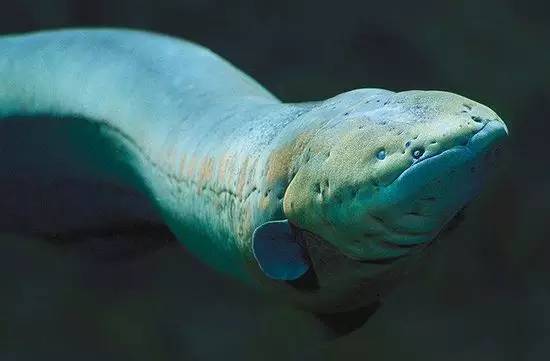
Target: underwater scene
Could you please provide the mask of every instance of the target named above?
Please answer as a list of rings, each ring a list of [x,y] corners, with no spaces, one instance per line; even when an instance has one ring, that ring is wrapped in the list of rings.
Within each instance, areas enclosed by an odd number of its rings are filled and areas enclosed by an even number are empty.
[[[0,318],[0,361],[41,360],[505,360],[547,360],[550,356],[550,155],[548,148],[550,129],[550,5],[540,0],[392,1],[262,1],[246,0],[28,1],[0,4]]]

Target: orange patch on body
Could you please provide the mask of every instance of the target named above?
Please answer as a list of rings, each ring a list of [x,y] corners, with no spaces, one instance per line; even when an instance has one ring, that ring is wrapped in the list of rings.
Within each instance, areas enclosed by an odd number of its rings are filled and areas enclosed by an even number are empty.
[[[195,165],[197,160],[195,156],[193,155],[191,155],[188,163],[187,172],[186,170],[187,176],[188,178],[192,179],[195,171]]]
[[[197,166],[200,166],[198,170],[198,177],[196,180],[197,189],[197,193],[201,193],[206,185],[210,183],[212,179],[213,167],[213,159],[209,157],[205,159],[199,160]]]
[[[199,172],[199,177],[198,181],[200,185],[206,184],[207,183],[212,179],[213,167],[213,159],[209,157],[209,158],[202,162],[201,165]]]
[[[243,194],[244,187],[247,182],[248,176],[248,166],[249,158],[247,157],[243,163],[239,168],[239,171],[237,183],[236,192],[239,196]]]
[[[186,160],[186,156],[184,153],[181,157],[180,161],[178,174],[181,176],[183,176],[185,171]]]
[[[231,154],[225,153],[224,153],[221,158],[220,164],[218,170],[218,183],[223,184],[228,173],[230,175],[230,171],[229,167],[231,166],[231,161],[233,157]]]
[[[282,180],[288,180],[293,160],[302,152],[309,141],[313,137],[313,133],[305,132],[296,137],[293,141],[279,148],[272,153],[268,160],[267,181],[268,187]]]

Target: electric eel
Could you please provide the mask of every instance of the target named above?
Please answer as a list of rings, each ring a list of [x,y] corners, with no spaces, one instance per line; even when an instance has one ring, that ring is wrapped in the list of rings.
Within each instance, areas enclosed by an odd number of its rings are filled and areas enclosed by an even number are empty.
[[[496,146],[508,133],[505,123],[492,109],[459,95],[442,91],[393,91],[372,88],[352,90],[321,101],[286,104],[222,58],[200,45],[160,34],[122,29],[69,29],[0,37],[0,161],[1,229],[6,231],[41,230],[55,233],[101,224],[162,221],[187,250],[211,267],[309,311],[327,316],[369,310],[426,254],[426,250],[458,212],[480,192]]]

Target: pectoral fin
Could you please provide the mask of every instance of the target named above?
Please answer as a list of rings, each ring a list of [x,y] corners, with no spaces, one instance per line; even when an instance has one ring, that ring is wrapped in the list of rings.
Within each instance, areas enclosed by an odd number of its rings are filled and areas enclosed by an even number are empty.
[[[278,220],[264,223],[256,228],[253,234],[253,254],[261,269],[267,276],[273,279],[286,281],[298,279],[308,271],[311,265],[303,245],[294,235],[288,220]]]

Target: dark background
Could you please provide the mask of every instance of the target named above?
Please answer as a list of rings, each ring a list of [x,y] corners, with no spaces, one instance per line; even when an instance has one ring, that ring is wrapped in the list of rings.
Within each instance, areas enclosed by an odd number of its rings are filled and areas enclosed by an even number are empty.
[[[381,87],[393,90],[438,89],[459,93],[492,107],[507,123],[510,130],[499,168],[485,192],[468,210],[464,224],[439,244],[437,251],[421,269],[386,299],[384,307],[359,331],[331,343],[320,342],[321,332],[315,320],[308,315],[264,299],[251,290],[211,272],[177,247],[170,247],[132,262],[100,265],[59,250],[40,240],[13,235],[0,235],[0,360],[72,359],[85,360],[146,360],[293,359],[305,353],[314,359],[339,360],[547,360],[550,356],[550,245],[547,238],[550,213],[549,135],[550,131],[550,5],[545,1],[504,0],[430,1],[295,1],[133,0],[41,1],[21,0],[15,3],[0,2],[0,34],[73,26],[120,26],[148,29],[190,39],[207,46],[248,73],[286,102],[323,99],[357,87]]]

